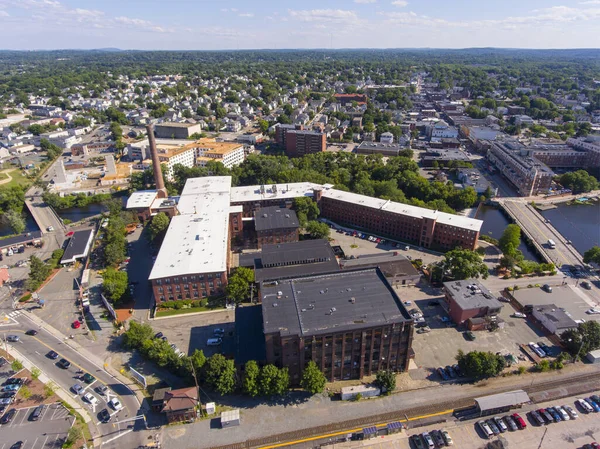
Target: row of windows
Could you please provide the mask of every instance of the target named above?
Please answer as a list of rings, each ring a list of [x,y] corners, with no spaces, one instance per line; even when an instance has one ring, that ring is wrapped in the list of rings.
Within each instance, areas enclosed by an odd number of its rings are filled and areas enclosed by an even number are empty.
[[[182,285],[179,284],[175,285],[175,292],[180,292],[181,290],[181,286]],[[222,287],[222,283],[221,280],[217,280],[215,284],[216,287]],[[190,290],[190,288],[189,284],[184,284],[183,286],[183,290]],[[205,284],[207,285],[201,285],[201,288],[205,289],[205,288],[214,286],[210,284]],[[192,284],[192,289],[194,290],[198,290],[198,284]],[[171,286],[167,286],[166,289],[167,292],[172,292],[173,288]],[[161,293],[164,291],[163,287],[158,287],[158,292]]]
[[[178,276],[170,278],[159,279],[155,281],[156,285],[171,284],[185,283],[189,282],[204,281],[205,279],[210,282],[213,278],[218,280],[218,282],[221,282],[221,278],[219,274],[202,274],[198,275],[184,276],[180,277]]]

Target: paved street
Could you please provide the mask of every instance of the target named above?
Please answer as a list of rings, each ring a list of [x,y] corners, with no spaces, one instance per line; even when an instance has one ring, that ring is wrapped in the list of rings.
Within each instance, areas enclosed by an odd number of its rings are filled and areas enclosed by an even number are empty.
[[[583,265],[582,257],[572,245],[568,244],[565,238],[549,223],[528,204],[522,202],[508,201],[502,201],[507,209],[517,219],[517,223],[523,231],[529,233],[541,247],[543,252],[554,262],[557,267],[568,266],[577,267]],[[556,249],[550,249],[547,243],[550,238],[556,243]]]
[[[23,441],[22,449],[54,449],[61,448],[67,436],[69,430],[75,421],[75,417],[69,414],[68,410],[58,402],[45,407],[38,421],[31,421],[30,416],[35,407],[19,409],[9,424],[0,425],[0,449],[8,449],[12,445],[18,441]]]
[[[140,414],[140,403],[132,391],[115,377],[107,372],[99,361],[87,355],[85,351],[73,346],[71,341],[62,340],[43,326],[39,326],[40,321],[34,321],[27,316],[27,312],[20,312],[13,317],[16,322],[3,326],[5,332],[10,332],[21,336],[20,342],[14,343],[13,347],[24,358],[28,360],[59,386],[77,399],[81,409],[89,413],[93,420],[92,428],[97,430],[91,432],[101,437],[104,442],[103,447],[112,448],[122,447],[117,440],[129,434],[136,424],[136,430],[144,428],[143,420],[118,423],[121,421],[130,419]],[[99,399],[99,406],[93,406],[83,401],[71,388],[77,383],[85,387],[85,392],[90,392]],[[65,370],[56,365],[56,361],[46,356],[51,349],[71,362],[71,367]],[[111,423],[103,424],[99,422],[97,415],[102,408],[106,408],[112,413]],[[97,380],[89,385],[79,380],[78,370],[92,374]],[[106,404],[108,400],[117,396],[124,407],[121,411],[116,411]],[[107,385],[109,389],[109,396],[103,396],[92,390],[102,384]],[[23,335],[27,329],[36,329],[40,332],[35,337]],[[136,434],[130,436],[136,440],[142,435]]]

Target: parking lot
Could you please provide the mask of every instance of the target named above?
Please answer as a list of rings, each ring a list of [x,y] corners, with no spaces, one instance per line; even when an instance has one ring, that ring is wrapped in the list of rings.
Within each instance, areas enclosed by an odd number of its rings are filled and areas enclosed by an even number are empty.
[[[45,407],[37,421],[32,421],[30,417],[35,407],[19,409],[11,421],[7,424],[0,424],[0,449],[9,449],[12,445],[18,441],[24,442],[22,448],[26,449],[61,448],[66,438],[69,430],[75,421],[75,417],[70,415],[67,409],[60,404],[56,403]]]
[[[485,331],[474,332],[476,338],[473,342],[467,339],[462,328],[452,327],[448,325],[449,318],[444,308],[440,305],[434,305],[435,302],[443,303],[443,295],[440,289],[412,287],[396,289],[402,301],[411,301],[411,305],[406,306],[408,310],[416,309],[420,310],[432,332],[420,334],[415,332],[413,343],[413,348],[416,354],[415,363],[425,371],[425,376],[436,378],[433,369],[442,366],[456,364],[455,357],[459,349],[468,352],[474,350],[497,352],[504,354],[512,353],[516,358],[522,354],[518,345],[533,342],[542,342],[550,346],[553,344],[544,336],[542,332],[525,319],[510,317],[515,311],[511,305],[505,303],[499,316],[505,321],[504,327],[493,332]]]
[[[190,316],[175,316],[170,318],[155,320],[149,323],[156,332],[162,332],[167,338],[170,343],[174,344],[187,355],[191,355],[195,349],[203,350],[207,357],[215,353],[224,353],[228,354],[233,353],[234,349],[235,310],[222,310],[224,311],[213,312]],[[207,346],[207,340],[214,337],[214,329],[224,329],[225,333],[222,345],[218,346]]]
[[[527,426],[524,430],[507,431],[488,440],[483,435],[476,424],[477,420],[471,420],[463,422],[454,421],[450,418],[448,422],[412,428],[410,422],[408,430],[395,435],[380,437],[369,440],[335,444],[335,448],[348,449],[368,448],[373,449],[413,449],[417,448],[408,440],[410,436],[434,430],[444,429],[448,431],[453,441],[453,447],[464,449],[477,449],[484,448],[486,443],[502,439],[506,444],[502,447],[525,449],[551,448],[555,449],[578,449],[584,445],[600,439],[600,418],[598,413],[584,414],[581,410],[577,409],[579,417],[575,420],[564,421],[543,426],[534,425],[527,413],[530,410],[565,404],[575,409],[574,401],[578,398],[570,397],[547,403],[527,405],[522,409],[515,410],[499,415],[503,416],[517,412],[525,421]],[[334,446],[322,446],[323,448],[332,449]]]
[[[373,242],[368,240],[338,232],[334,229],[331,229],[330,236],[333,240],[331,243],[332,246],[340,245],[347,257],[355,256],[356,257],[369,254],[378,254],[384,252],[397,251],[403,255],[415,259],[421,259],[425,265],[441,260],[443,256],[439,254],[419,250],[411,244],[407,244],[400,242],[400,248],[396,248],[396,242],[386,242],[385,244]],[[409,246],[409,250],[405,250],[405,246]],[[375,236],[372,234],[366,234],[369,236]]]

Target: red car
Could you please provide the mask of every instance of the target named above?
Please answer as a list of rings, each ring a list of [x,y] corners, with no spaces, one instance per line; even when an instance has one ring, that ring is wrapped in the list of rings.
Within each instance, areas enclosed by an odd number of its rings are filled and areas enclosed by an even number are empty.
[[[81,323],[77,320],[72,323],[72,327],[75,329],[79,329],[81,327]]]
[[[512,417],[515,421],[517,425],[521,430],[526,428],[527,426],[526,422],[523,419],[519,414],[515,413],[512,416]]]

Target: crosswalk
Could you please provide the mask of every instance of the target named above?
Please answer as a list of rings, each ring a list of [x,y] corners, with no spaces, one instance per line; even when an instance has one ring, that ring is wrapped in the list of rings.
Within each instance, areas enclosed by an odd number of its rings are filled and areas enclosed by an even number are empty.
[[[7,313],[0,314],[0,326],[4,326],[18,324],[16,320],[17,317],[22,314],[22,311],[18,310]]]

